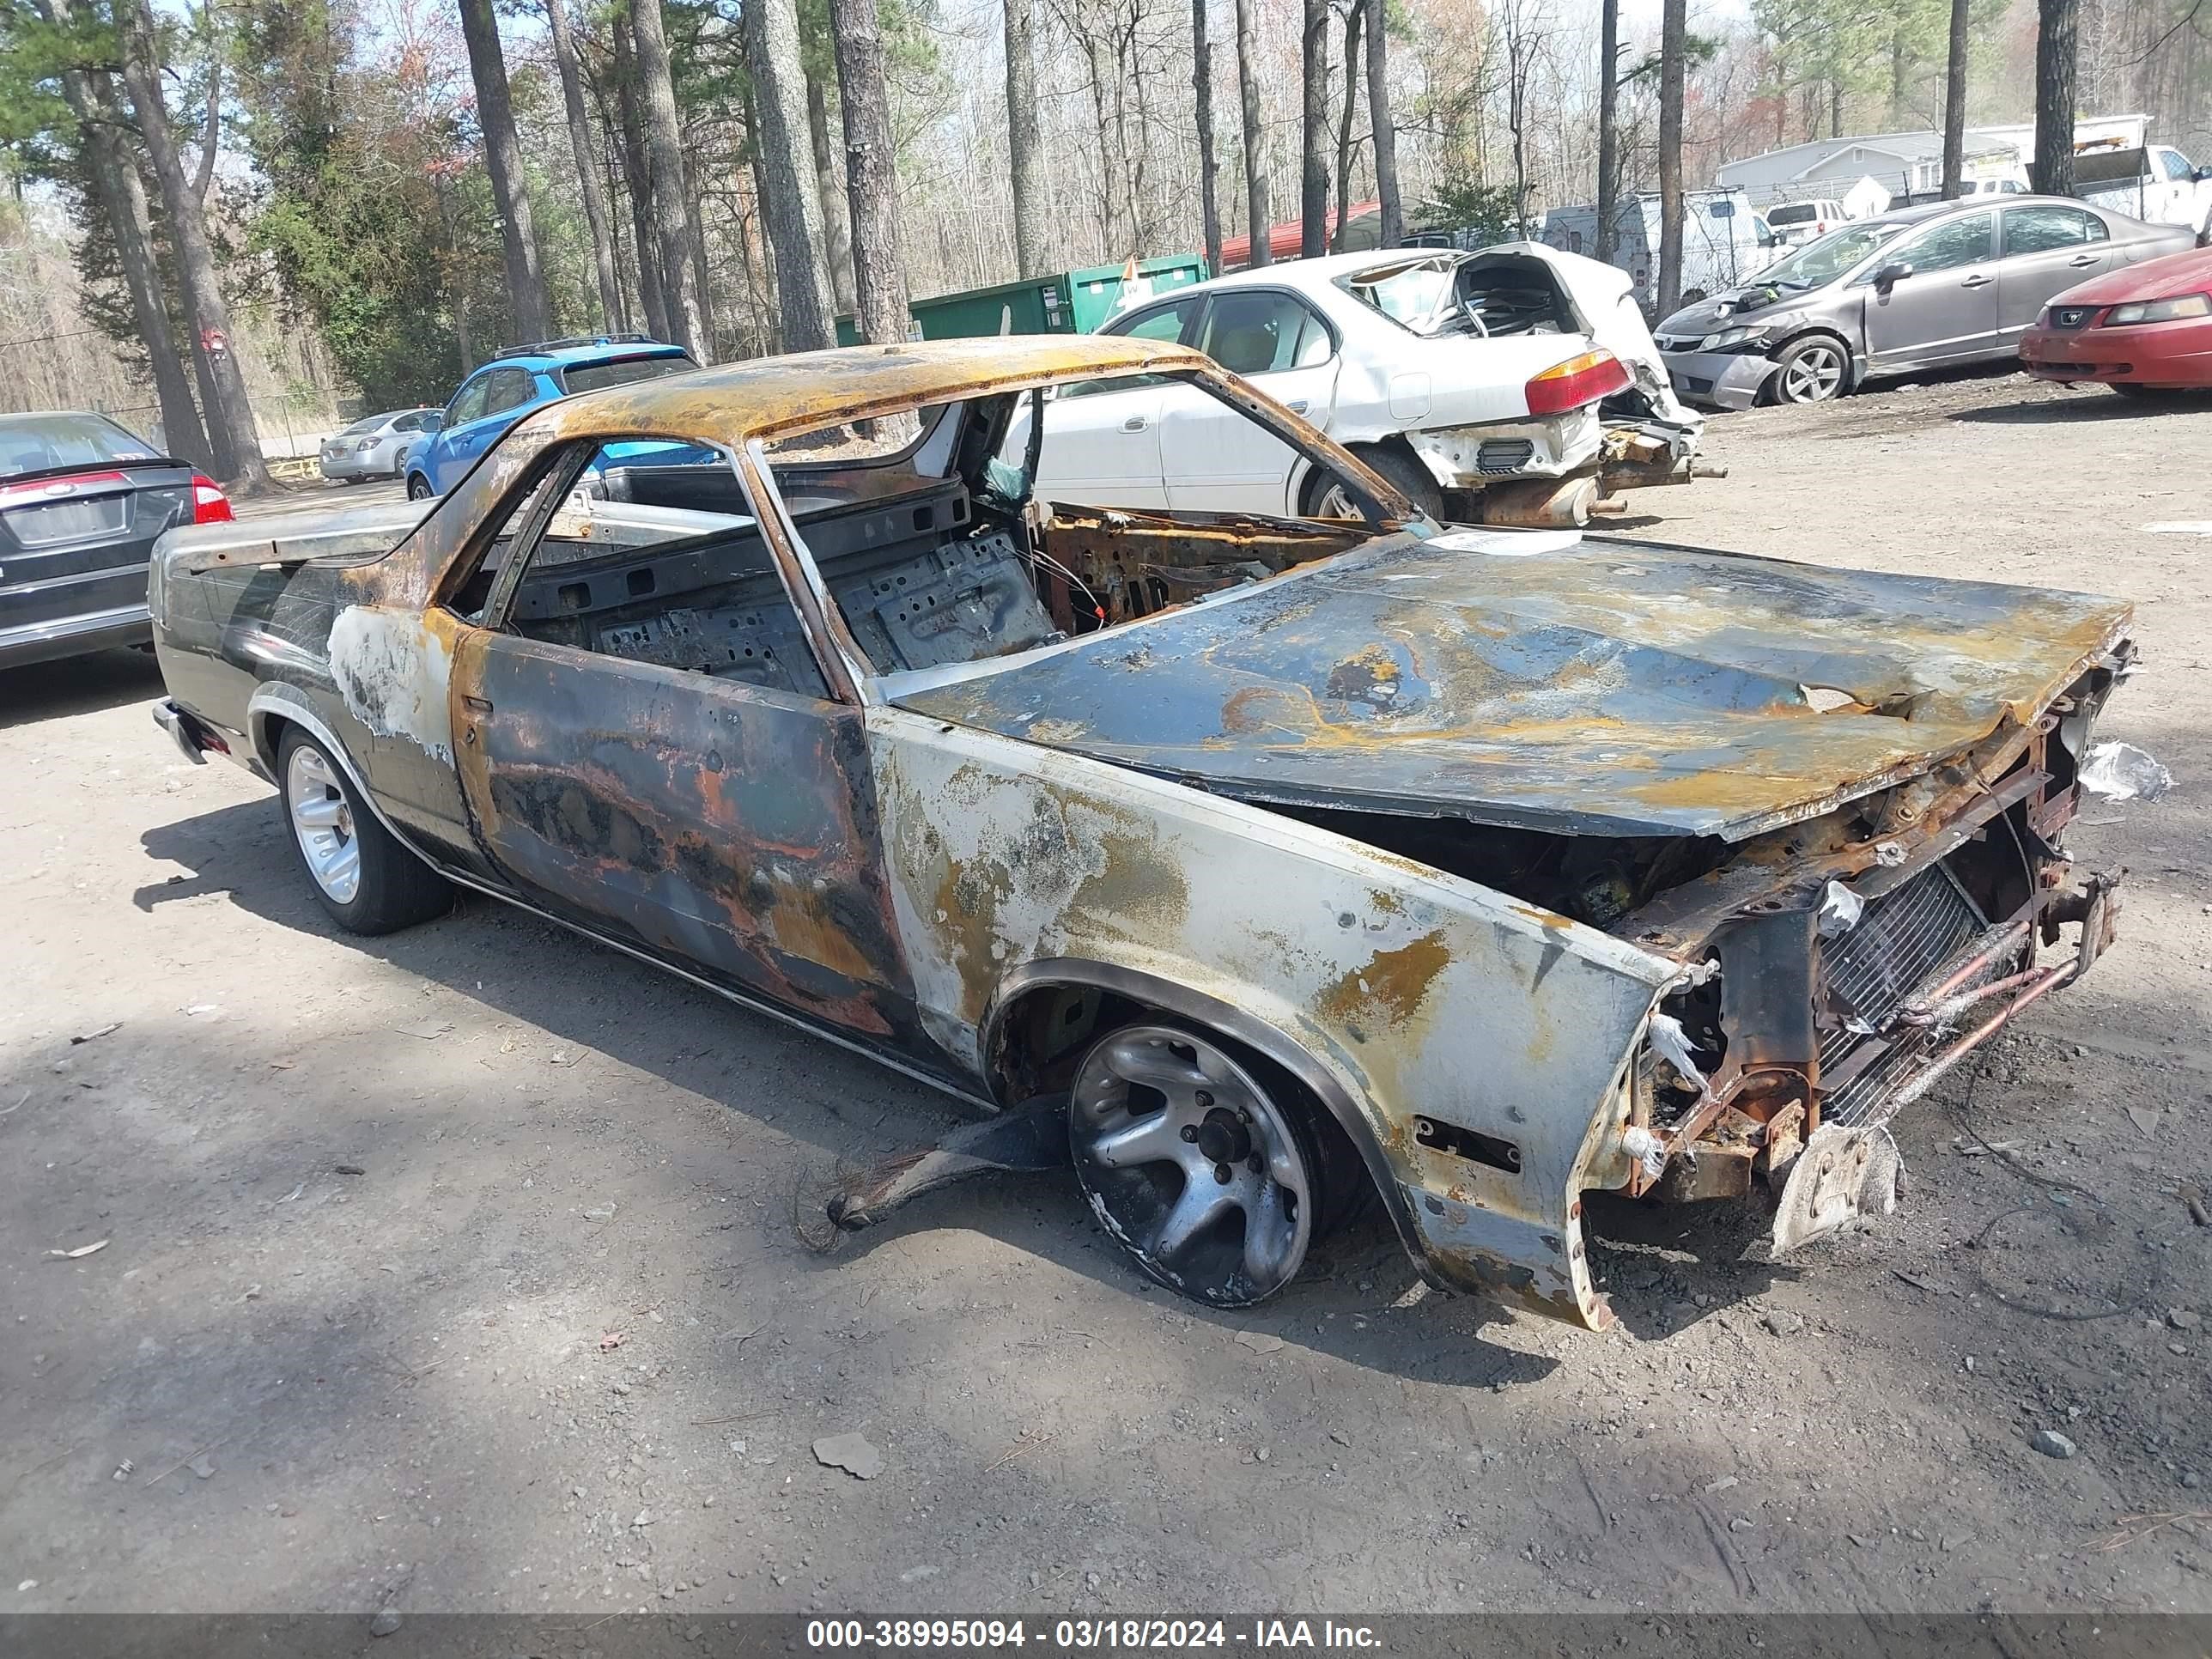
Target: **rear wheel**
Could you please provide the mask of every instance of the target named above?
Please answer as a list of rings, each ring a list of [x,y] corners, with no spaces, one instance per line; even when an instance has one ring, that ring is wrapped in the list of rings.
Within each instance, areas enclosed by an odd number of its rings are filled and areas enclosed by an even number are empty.
[[[1433,477],[1416,459],[1394,447],[1358,449],[1358,458],[1391,484],[1424,514],[1433,519],[1441,519],[1443,511],[1442,492]],[[1306,516],[1332,519],[1358,520],[1363,517],[1350,492],[1331,472],[1316,470],[1304,488]]]
[[[1076,1071],[1071,1105],[1071,1142],[1078,1178],[1096,1215],[1148,1277],[1194,1300],[1218,1307],[1247,1307],[1267,1298],[1297,1277],[1311,1243],[1359,1192],[1365,1176],[1341,1132],[1323,1122],[1293,1081],[1238,1055],[1211,1034],[1164,1023],[1117,1029],[1095,1044]]]
[[[282,805],[295,851],[320,902],[334,921],[349,932],[370,935],[385,934],[431,918],[452,907],[451,886],[397,840],[362,802],[351,781],[319,742],[295,727],[287,731],[280,747],[278,772]]]
[[[1780,355],[1771,382],[1777,402],[1804,404],[1831,400],[1842,395],[1849,373],[1849,355],[1842,342],[1828,336],[1814,335],[1793,343]]]

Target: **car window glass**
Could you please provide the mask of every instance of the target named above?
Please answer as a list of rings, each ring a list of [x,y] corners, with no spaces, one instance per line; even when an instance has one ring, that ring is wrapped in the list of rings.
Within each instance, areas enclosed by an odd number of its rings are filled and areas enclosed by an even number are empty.
[[[2192,178],[2193,170],[2186,157],[2177,150],[2165,149],[2160,153],[2166,178],[2172,180],[2185,180]]]
[[[484,413],[490,375],[485,374],[465,384],[455,398],[447,418],[447,425],[455,425],[469,422],[482,417]]]
[[[1237,374],[1265,374],[1327,360],[1331,347],[1327,331],[1306,307],[1288,295],[1262,292],[1228,293],[1218,294],[1207,308],[1198,347]]]
[[[1177,343],[1202,300],[1192,297],[1118,319],[1098,331],[1102,334],[1168,343]],[[1055,398],[1076,398],[1110,391],[1124,391],[1159,384],[1162,377],[1147,375],[1082,382],[1060,386],[1053,394]]]
[[[134,436],[100,416],[88,414],[56,413],[0,416],[0,477],[69,466],[155,459],[155,453]]]
[[[569,393],[577,393],[663,377],[698,367],[688,356],[664,356],[624,358],[599,362],[567,365],[561,372],[561,380]]]
[[[2008,257],[2051,251],[2106,239],[2106,228],[2097,216],[2080,210],[2061,206],[2037,205],[2005,210],[2004,245]]]
[[[401,416],[393,424],[393,429],[401,432],[414,432],[421,429],[422,417],[420,413],[411,413]]]
[[[1896,224],[1871,223],[1844,227],[1803,246],[1755,278],[1759,285],[1771,285],[1790,291],[1803,291],[1821,287],[1848,272],[1876,250],[1901,234],[1905,228]]]
[[[1991,258],[1995,215],[1983,211],[1931,228],[1901,251],[1898,257],[1912,266],[1916,276],[1961,268]]]
[[[532,400],[535,392],[534,378],[529,371],[519,368],[503,368],[495,371],[490,377],[484,411],[486,415],[496,415],[520,407]]]

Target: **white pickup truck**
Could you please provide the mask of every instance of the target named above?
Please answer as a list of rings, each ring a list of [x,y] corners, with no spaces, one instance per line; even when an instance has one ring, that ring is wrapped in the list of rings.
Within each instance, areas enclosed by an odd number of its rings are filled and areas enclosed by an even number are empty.
[[[2077,198],[2152,223],[2185,226],[2197,233],[2200,245],[2212,240],[2212,167],[2198,168],[2179,150],[2164,144],[2082,151],[2076,154],[2074,193]]]

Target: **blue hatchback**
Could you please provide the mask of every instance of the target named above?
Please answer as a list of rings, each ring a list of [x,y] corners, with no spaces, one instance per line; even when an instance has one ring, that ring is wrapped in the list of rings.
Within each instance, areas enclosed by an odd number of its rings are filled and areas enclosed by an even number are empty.
[[[531,409],[568,395],[658,377],[696,367],[684,349],[637,335],[611,335],[559,340],[506,349],[464,380],[445,410],[441,427],[429,441],[418,446],[407,459],[406,494],[413,500],[442,494],[470,470],[487,450]]]

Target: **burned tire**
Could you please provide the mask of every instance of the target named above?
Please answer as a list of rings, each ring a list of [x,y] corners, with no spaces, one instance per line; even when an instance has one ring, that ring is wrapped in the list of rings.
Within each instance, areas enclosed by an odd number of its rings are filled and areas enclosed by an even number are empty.
[[[1443,500],[1439,486],[1416,458],[1392,447],[1361,447],[1354,452],[1369,468],[1380,475],[1430,518],[1442,521]],[[1308,517],[1359,519],[1360,513],[1342,485],[1330,473],[1317,470],[1308,478],[1303,492],[1302,511]]]
[[[348,932],[371,936],[388,933],[445,913],[453,904],[453,888],[394,837],[361,799],[352,781],[319,742],[297,728],[289,728],[280,744],[277,772],[280,803],[295,854],[319,900],[335,922]]]
[[[1164,1022],[1121,1026],[1096,1042],[1076,1070],[1070,1107],[1070,1140],[1078,1179],[1097,1217],[1148,1278],[1195,1301],[1216,1307],[1247,1307],[1265,1300],[1297,1278],[1312,1243],[1332,1229],[1370,1189],[1366,1173],[1342,1132],[1291,1079],[1205,1030]]]
[[[1843,342],[1831,335],[1814,334],[1795,342],[1781,354],[1768,383],[1775,402],[1805,404],[1828,401],[1841,396],[1849,385],[1850,352]]]

